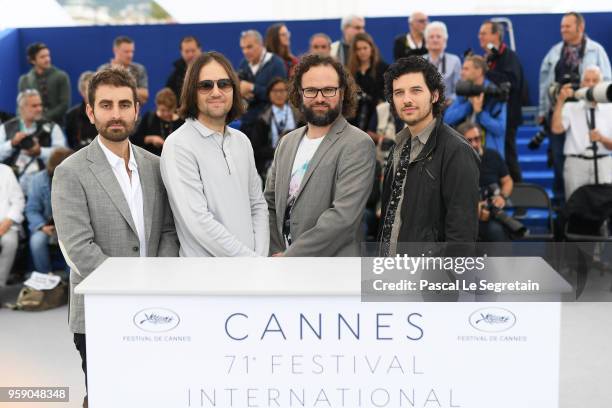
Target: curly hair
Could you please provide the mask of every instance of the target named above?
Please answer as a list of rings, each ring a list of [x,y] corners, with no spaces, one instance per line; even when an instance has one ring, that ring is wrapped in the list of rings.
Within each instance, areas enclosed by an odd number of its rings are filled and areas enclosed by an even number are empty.
[[[445,105],[445,98],[444,94],[445,88],[443,77],[438,71],[436,67],[420,56],[408,56],[410,57],[401,58],[391,65],[384,74],[384,84],[385,98],[391,105],[393,114],[397,116],[397,112],[393,100],[393,81],[405,74],[412,73],[422,73],[427,87],[432,95],[437,91],[438,95],[438,100],[432,103],[432,113],[434,117],[438,117],[442,115]]]
[[[357,92],[358,88],[354,80],[348,71],[341,64],[331,57],[312,54],[304,57],[296,67],[294,75],[290,80],[289,89],[289,101],[296,108],[301,110],[303,106],[302,91],[302,76],[313,67],[320,66],[330,66],[335,70],[339,78],[339,86],[342,97],[342,115],[345,117],[353,117],[357,108]]]

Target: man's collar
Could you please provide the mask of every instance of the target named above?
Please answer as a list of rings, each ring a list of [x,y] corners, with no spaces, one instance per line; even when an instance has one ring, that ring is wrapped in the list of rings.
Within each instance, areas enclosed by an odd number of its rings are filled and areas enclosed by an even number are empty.
[[[221,134],[216,131],[209,128],[196,119],[188,118],[185,122],[191,123],[193,127],[197,130],[199,134],[206,138],[214,135],[215,134]],[[226,125],[224,128],[223,136],[229,136],[230,134],[229,127]]]
[[[108,148],[104,144],[101,140],[101,136],[98,136],[98,142],[111,167],[114,168],[120,163],[124,162],[123,158],[117,155]],[[129,156],[128,167],[131,171],[137,169],[137,163],[135,159],[134,154],[131,144],[128,139]]]

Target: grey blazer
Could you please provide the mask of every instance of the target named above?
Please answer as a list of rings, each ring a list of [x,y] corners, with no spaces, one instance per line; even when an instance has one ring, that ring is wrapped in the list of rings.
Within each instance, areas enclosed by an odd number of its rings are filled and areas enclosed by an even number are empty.
[[[118,182],[96,138],[86,147],[73,154],[55,169],[52,185],[52,206],[54,219],[62,252],[71,269],[70,278],[70,301],[69,324],[71,331],[75,333],[85,333],[83,296],[74,294],[74,288],[105,260],[109,257],[139,257],[139,240],[129,207]],[[139,172],[143,196],[145,231],[148,256],[162,256],[171,257],[178,256],[178,240],[166,193],[160,174],[158,157],[134,145],[132,147]]]
[[[375,145],[367,134],[348,123],[343,117],[339,116],[315,153],[302,180],[291,214],[291,227],[292,243],[287,249],[282,233],[282,226],[287,203],[292,166],[301,140],[305,136],[307,128],[301,127],[285,135],[277,148],[267,181],[264,195],[268,204],[270,228],[270,253],[284,252],[286,256],[360,256],[359,235],[360,225],[367,200],[372,191],[375,166]]]

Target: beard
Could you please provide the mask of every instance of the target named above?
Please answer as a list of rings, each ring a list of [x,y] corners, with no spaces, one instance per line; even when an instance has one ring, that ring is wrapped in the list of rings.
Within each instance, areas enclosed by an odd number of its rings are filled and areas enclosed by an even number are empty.
[[[135,127],[135,123],[128,124],[126,121],[120,120],[109,121],[105,123],[102,123],[95,120],[95,124],[96,128],[101,136],[110,141],[115,142],[119,142],[123,141],[129,137],[132,133]],[[114,125],[119,125],[123,126],[123,130],[115,130],[110,127]]]
[[[342,107],[342,103],[340,100],[336,106],[337,107],[332,108],[329,104],[325,102],[308,107],[302,104],[301,111],[304,115],[306,122],[319,127],[327,126],[333,123],[337,118],[340,114]],[[317,113],[311,108],[315,106],[325,106],[329,108],[327,112],[320,114]]]
[[[428,104],[426,108],[428,109],[421,114],[415,117],[408,119],[403,115],[399,118],[409,126],[413,126],[416,125],[422,121],[429,116],[432,111],[432,104]]]

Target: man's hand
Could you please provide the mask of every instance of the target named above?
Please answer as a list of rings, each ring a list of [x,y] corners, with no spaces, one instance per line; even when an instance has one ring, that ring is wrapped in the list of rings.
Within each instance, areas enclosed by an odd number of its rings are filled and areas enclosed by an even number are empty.
[[[246,81],[242,80],[244,81],[240,81],[240,92],[243,98],[248,99],[250,99],[254,97],[253,91],[254,89],[254,84],[250,82]]]
[[[483,107],[484,95],[484,93],[481,93],[481,94],[477,96],[469,97],[469,100],[472,105],[474,113],[478,114],[482,111]]]
[[[17,147],[22,140],[28,136],[25,132],[23,132],[19,131],[21,132],[17,132],[13,138],[11,140],[11,146],[13,147]]]
[[[558,98],[557,99],[557,103],[563,103],[569,98],[573,97],[574,95],[574,91],[571,84],[567,83],[568,84],[563,85],[559,92]]]
[[[41,226],[41,231],[50,237],[54,235],[56,230],[54,225],[46,225],[42,227]]]
[[[485,222],[489,221],[490,216],[490,212],[486,207],[486,201],[482,201],[478,203],[479,220]]]
[[[149,135],[144,137],[144,143],[146,144],[150,144],[156,147],[162,147],[164,143],[164,139],[161,136],[157,135]]]
[[[604,137],[599,131],[598,129],[593,129],[589,131],[589,134],[591,142],[601,142]]]
[[[279,252],[274,254],[273,253],[272,257],[283,257],[284,255],[284,253],[283,252]]]
[[[41,153],[41,148],[37,140],[34,139],[34,145],[29,149],[24,151],[25,154],[31,157],[38,157]]]
[[[493,197],[492,202],[494,206],[500,209],[504,208],[506,203],[506,202],[503,196],[499,195]]]
[[[0,237],[7,233],[10,228],[13,224],[13,222],[11,219],[7,218],[0,222]]]

